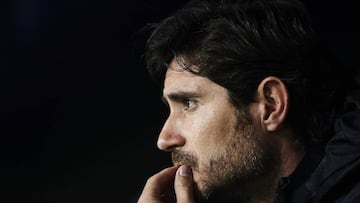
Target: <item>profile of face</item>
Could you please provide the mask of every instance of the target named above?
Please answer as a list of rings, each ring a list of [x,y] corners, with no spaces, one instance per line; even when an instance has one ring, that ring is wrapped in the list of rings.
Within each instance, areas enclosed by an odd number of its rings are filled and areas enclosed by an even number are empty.
[[[273,193],[278,180],[280,163],[278,143],[272,141],[263,129],[254,112],[256,102],[246,107],[235,107],[230,101],[227,90],[221,86],[204,77],[199,76],[183,69],[176,60],[172,60],[166,73],[163,92],[163,97],[170,109],[169,115],[160,133],[158,140],[158,147],[162,150],[172,152],[173,165],[187,165],[192,168],[195,187],[195,192],[199,202],[258,202],[262,199],[268,199]]]

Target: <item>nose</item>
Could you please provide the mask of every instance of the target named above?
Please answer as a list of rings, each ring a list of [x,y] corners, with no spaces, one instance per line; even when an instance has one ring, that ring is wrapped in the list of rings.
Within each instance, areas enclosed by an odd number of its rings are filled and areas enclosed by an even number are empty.
[[[185,145],[186,141],[186,140],[181,133],[181,128],[179,123],[176,119],[176,118],[169,116],[169,117],[166,121],[160,133],[158,138],[157,145],[160,150],[167,151],[171,151],[181,146]]]

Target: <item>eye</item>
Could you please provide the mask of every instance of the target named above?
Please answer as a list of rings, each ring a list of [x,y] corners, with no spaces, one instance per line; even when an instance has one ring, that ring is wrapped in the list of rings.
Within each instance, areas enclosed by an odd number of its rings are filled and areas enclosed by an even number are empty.
[[[184,110],[189,110],[193,108],[195,108],[193,107],[197,104],[196,103],[194,100],[190,99],[184,99],[183,104],[184,102]]]

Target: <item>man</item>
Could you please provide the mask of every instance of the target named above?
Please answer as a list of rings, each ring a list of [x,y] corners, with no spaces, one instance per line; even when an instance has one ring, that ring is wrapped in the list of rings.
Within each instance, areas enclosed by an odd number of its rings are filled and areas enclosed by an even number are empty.
[[[205,202],[354,202],[359,201],[360,186],[359,182],[360,156],[359,147],[360,139],[354,136],[359,117],[356,106],[343,109],[344,95],[341,72],[339,67],[318,41],[305,8],[300,2],[293,0],[195,0],[189,2],[185,7],[156,26],[148,42],[146,57],[149,73],[163,86],[163,99],[169,107],[170,112],[159,136],[157,145],[162,150],[171,152],[174,165],[149,178],[137,203],[174,202],[182,203]],[[347,108],[359,102],[353,98],[347,101]]]

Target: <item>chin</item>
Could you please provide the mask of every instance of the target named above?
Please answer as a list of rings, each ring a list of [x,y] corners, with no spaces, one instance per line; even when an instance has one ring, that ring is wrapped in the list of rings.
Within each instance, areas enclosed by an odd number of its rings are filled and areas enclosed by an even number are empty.
[[[195,192],[200,193],[201,193],[201,192],[203,188],[200,181],[201,177],[200,179],[200,173],[196,171],[193,171],[193,176],[194,188]]]
[[[206,202],[206,189],[205,184],[200,180],[204,178],[205,177],[201,177],[201,174],[197,171],[193,170],[193,175],[194,187],[194,191],[195,197],[197,201],[195,202]]]
[[[255,197],[264,195],[260,192],[264,190],[260,187],[267,182],[261,179],[233,179],[226,181],[220,181],[222,180],[214,181],[214,176],[205,176],[196,171],[193,172],[194,188],[194,195],[197,203],[224,203],[252,202],[254,202],[250,200],[255,196]]]
[[[197,203],[201,203],[218,202],[210,199],[212,199],[211,195],[212,197],[214,187],[208,182],[208,178],[210,177],[205,177],[198,172],[193,172],[194,188],[194,195]],[[225,202],[221,201],[219,202],[223,203]]]

